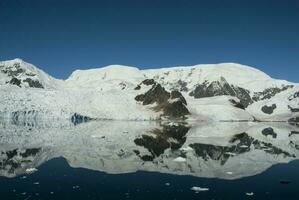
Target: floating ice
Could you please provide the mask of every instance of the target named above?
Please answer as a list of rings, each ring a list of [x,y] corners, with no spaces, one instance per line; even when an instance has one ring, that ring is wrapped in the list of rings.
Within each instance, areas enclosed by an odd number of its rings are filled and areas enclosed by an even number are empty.
[[[209,191],[209,188],[205,188],[194,186],[190,189],[196,192],[198,192]]]
[[[26,173],[30,174],[36,172],[38,170],[35,168],[28,168],[24,171],[26,171]]]
[[[186,159],[182,157],[178,157],[173,160],[175,162],[186,162]]]
[[[245,194],[248,196],[253,196],[255,194],[252,192],[248,193]]]

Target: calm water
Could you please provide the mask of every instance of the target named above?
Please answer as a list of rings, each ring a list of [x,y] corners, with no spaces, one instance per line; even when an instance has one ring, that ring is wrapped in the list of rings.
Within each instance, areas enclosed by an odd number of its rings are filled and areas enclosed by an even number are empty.
[[[298,128],[286,124],[272,123],[204,123],[192,125],[164,124],[144,122],[106,122],[85,123],[76,125],[55,123],[36,123],[22,124],[0,123],[0,199],[133,199],[258,199],[299,199],[299,136]],[[206,191],[197,192],[190,189],[195,186],[210,189]],[[29,174],[30,169],[38,169]]]

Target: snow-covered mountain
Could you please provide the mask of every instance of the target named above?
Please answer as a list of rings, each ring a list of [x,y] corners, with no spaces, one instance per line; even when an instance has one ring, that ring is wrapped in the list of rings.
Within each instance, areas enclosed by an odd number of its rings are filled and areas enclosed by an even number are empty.
[[[67,80],[57,80],[36,67],[19,59],[8,61],[0,62],[0,117],[4,119],[10,119],[16,122],[31,121],[42,119],[71,120],[76,123],[86,120],[98,119],[129,120],[159,120],[163,119],[194,121],[210,120],[215,121],[288,121],[295,122],[299,120],[299,84],[272,78],[266,74],[252,67],[231,63],[200,65],[144,70],[133,67],[117,65],[112,65],[101,68],[85,70],[75,70]]]

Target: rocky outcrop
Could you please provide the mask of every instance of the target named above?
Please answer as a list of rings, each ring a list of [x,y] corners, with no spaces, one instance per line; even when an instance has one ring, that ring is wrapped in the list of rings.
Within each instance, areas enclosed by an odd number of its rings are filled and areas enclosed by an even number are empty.
[[[266,105],[261,108],[262,112],[266,113],[264,114],[269,114],[269,115],[273,113],[273,111],[277,108],[276,104],[271,104],[273,105],[269,106]]]
[[[18,79],[14,77],[15,78],[13,78],[8,82],[6,82],[12,85],[16,85],[20,87],[21,83],[21,80]]]
[[[36,88],[44,88],[44,87],[38,80],[34,80],[30,78],[26,78],[26,79],[22,81],[28,83],[29,87]]]
[[[252,98],[254,101],[258,101],[272,98],[272,97],[281,92],[294,87],[293,85],[287,85],[285,86],[284,86],[280,88],[276,87],[268,88],[261,92],[255,92]]]
[[[299,108],[294,108],[289,105],[288,106],[289,110],[292,112],[299,112]]]
[[[245,106],[239,102],[235,101],[237,100],[231,99],[229,100],[234,107],[239,108],[245,110]]]
[[[167,91],[159,84],[152,79],[146,79],[139,85],[134,89],[139,90],[143,84],[147,86],[151,85],[153,87],[143,94],[140,94],[135,97],[135,101],[142,102],[142,105],[154,105],[152,109],[158,112],[161,111],[163,112],[162,117],[181,119],[185,118],[186,115],[190,114],[186,106],[188,104],[182,94],[178,91],[173,91],[169,92]]]
[[[299,98],[299,91],[297,92],[296,92],[287,99],[290,101],[291,101],[296,98]]]
[[[240,101],[240,102],[245,108],[253,102],[250,96],[250,92],[247,90],[243,88],[229,84],[224,77],[220,77],[220,81],[214,81],[210,83],[211,82],[206,81],[203,83],[196,86],[195,90],[190,92],[189,95],[195,97],[193,98],[198,98],[209,97],[226,95],[233,96],[237,97]]]

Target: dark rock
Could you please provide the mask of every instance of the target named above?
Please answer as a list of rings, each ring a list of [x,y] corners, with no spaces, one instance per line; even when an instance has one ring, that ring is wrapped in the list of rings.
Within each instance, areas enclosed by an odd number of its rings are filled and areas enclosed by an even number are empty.
[[[297,131],[291,131],[291,134],[290,132],[289,137],[293,135],[299,135],[299,132]]]
[[[188,90],[187,86],[187,82],[181,80],[180,79],[177,83],[179,87],[179,91],[187,92]]]
[[[145,79],[146,80],[142,81],[142,84],[147,85],[154,85],[156,83],[154,79]]]
[[[143,94],[137,95],[135,98],[136,101],[140,102],[144,105],[157,104],[152,109],[158,112],[159,111],[163,111],[162,117],[163,116],[164,116],[172,118],[184,118],[186,114],[187,115],[190,114],[187,108],[186,107],[187,103],[185,99],[182,94],[178,91],[174,91],[170,92],[166,91],[161,85],[155,82],[153,84],[152,80],[154,79],[147,79],[145,84],[149,84],[153,87],[145,93]]]
[[[15,150],[9,151],[6,152],[7,158],[8,159],[10,159],[17,155],[17,149],[13,149]]]
[[[139,85],[135,87],[134,90],[140,90],[141,88],[141,86]]]
[[[267,137],[269,134],[270,136],[271,134],[272,138],[277,138],[277,133],[274,132],[273,128],[269,127],[270,128],[266,128],[262,130],[262,134]]]
[[[267,114],[272,114],[273,112],[277,107],[276,108],[276,104],[271,104],[273,105],[269,106],[266,105],[261,108],[262,112],[266,113]]]
[[[181,101],[178,101],[174,102],[170,104],[165,104],[164,109],[163,107],[164,115],[168,116],[172,118],[179,118],[186,115],[190,114],[190,113],[187,108],[186,108],[184,103]]]
[[[4,152],[0,152],[1,155],[5,155],[7,156],[3,156],[0,160],[0,169],[1,171],[5,171],[9,174],[15,175],[16,171],[19,171],[20,168],[22,168],[23,163],[31,163],[32,161],[32,159],[28,158],[30,156],[35,157],[39,155],[38,153],[41,148],[34,148],[30,149],[25,149],[25,151],[19,150],[21,149],[16,149]]]
[[[19,86],[20,88],[21,82],[22,81],[16,78],[12,78],[9,82],[10,84]]]
[[[281,88],[276,87],[268,88],[261,92],[258,92],[254,93],[253,98],[251,98],[255,101],[258,101],[272,98],[272,97],[281,92],[294,87],[293,85],[286,85],[288,86],[284,86]]]
[[[296,92],[287,99],[290,101],[294,99],[299,97],[299,91],[297,92]]]
[[[23,82],[27,82],[29,86],[29,87],[36,88],[44,88],[44,86],[37,80],[33,80],[29,78],[25,78],[27,79],[23,80]]]
[[[288,123],[292,125],[296,125],[299,126],[299,117],[292,117],[294,118],[290,118],[288,121]]]
[[[180,99],[180,100],[183,104],[187,105],[187,103],[185,99],[181,93],[179,91],[175,90],[173,91],[171,91],[170,96],[171,99],[176,99],[176,98]]]
[[[24,158],[31,156],[35,156],[39,151],[40,153],[41,148],[32,148],[30,149],[26,149],[24,153],[20,153],[20,155]]]
[[[190,92],[189,95],[194,97],[195,98],[202,98],[207,97],[220,96],[225,95],[234,96],[240,99],[241,104],[245,106],[246,107],[253,102],[250,96],[249,91],[243,88],[231,85],[225,80],[222,76],[220,81],[214,81],[210,83],[207,80],[203,83],[196,86],[195,90]]]
[[[75,114],[71,116],[71,122],[75,125],[86,122],[93,120],[94,119],[86,116],[83,116],[77,113],[73,113]]]
[[[139,94],[141,95],[137,95],[135,98],[136,101],[144,101],[145,97],[145,95],[143,94]]]
[[[20,64],[18,63],[16,63],[12,66],[10,66],[6,68],[1,70],[1,72],[6,74],[11,77],[15,77],[23,73],[24,71],[25,73],[25,70],[21,68]]]
[[[245,110],[245,106],[239,102],[237,102],[233,99],[228,100],[231,102],[233,106],[241,109]]]
[[[145,96],[143,101],[143,105],[147,105],[155,103],[160,104],[165,103],[170,97],[170,93],[165,90],[160,84],[156,84],[158,85],[154,85],[149,91],[144,94]]]
[[[292,112],[299,112],[299,108],[294,108],[288,105],[288,109]]]

